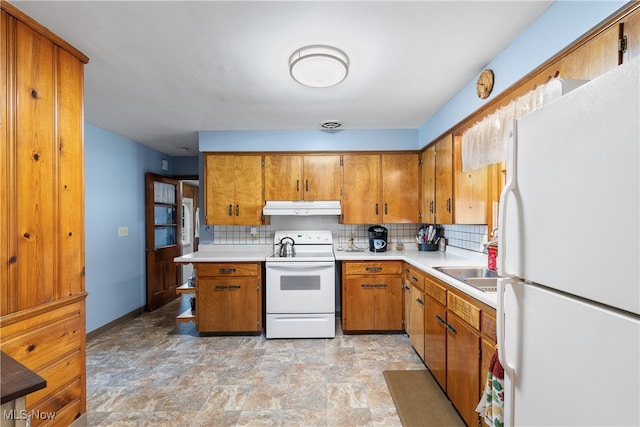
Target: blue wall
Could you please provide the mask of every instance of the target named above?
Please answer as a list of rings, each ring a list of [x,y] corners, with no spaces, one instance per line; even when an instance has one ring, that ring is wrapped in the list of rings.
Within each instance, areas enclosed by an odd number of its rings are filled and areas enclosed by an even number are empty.
[[[85,122],[85,205],[86,251],[87,328],[89,332],[141,307],[146,303],[145,278],[145,172],[172,174],[173,159],[169,156]],[[128,237],[118,237],[118,227],[128,227]],[[161,171],[161,159],[169,160],[169,171]]]
[[[474,112],[543,63],[565,48],[629,2],[627,1],[557,1],[512,43],[485,67],[493,70],[496,76],[492,95],[483,101],[476,95],[476,79],[471,81],[435,114],[419,128],[419,148],[424,147],[455,125]]]
[[[418,131],[414,129],[378,129],[374,130],[342,130],[329,132],[320,130],[285,130],[263,131],[199,131],[199,150],[203,152],[212,151],[332,151],[365,150],[379,151],[390,150],[415,150],[417,146]]]

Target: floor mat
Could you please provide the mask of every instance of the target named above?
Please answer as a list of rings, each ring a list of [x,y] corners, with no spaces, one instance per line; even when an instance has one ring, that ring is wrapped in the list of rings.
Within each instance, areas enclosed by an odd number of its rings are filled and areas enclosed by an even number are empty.
[[[450,402],[427,370],[395,370],[383,372],[389,390],[399,416],[404,427],[417,427],[422,426],[429,427],[456,426],[465,427],[464,423]]]

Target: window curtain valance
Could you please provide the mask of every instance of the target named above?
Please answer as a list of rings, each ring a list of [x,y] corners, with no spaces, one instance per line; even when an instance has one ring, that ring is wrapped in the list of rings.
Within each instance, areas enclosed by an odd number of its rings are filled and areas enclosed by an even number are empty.
[[[462,171],[477,169],[492,164],[504,161],[506,156],[506,146],[508,138],[508,125],[512,120],[521,118],[551,101],[560,97],[563,93],[563,79],[554,78],[545,84],[539,86],[487,116],[481,121],[476,123],[462,135]]]

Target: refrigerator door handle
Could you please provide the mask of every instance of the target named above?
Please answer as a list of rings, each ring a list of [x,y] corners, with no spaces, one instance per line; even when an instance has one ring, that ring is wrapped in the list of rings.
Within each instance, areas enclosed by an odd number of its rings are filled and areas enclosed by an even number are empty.
[[[513,286],[516,280],[508,278],[499,278],[497,281],[497,298],[496,317],[497,315],[496,329],[498,352],[498,357],[506,375],[512,380],[508,383],[504,382],[505,388],[504,393],[505,399],[505,403],[510,405],[509,410],[504,412],[505,416],[504,423],[505,426],[514,426],[514,422],[513,418],[514,412],[515,384],[515,369],[508,363],[505,342],[505,312],[504,301],[505,297],[504,293],[507,285]],[[507,384],[510,384],[507,390]]]
[[[497,262],[499,275],[505,277],[514,277],[517,275],[513,272],[507,272],[506,257],[507,250],[506,246],[507,236],[506,224],[507,214],[507,204],[510,194],[516,192],[518,188],[517,181],[516,164],[517,146],[516,142],[517,134],[517,121],[513,120],[510,124],[510,129],[508,130],[509,136],[507,143],[506,164],[506,170],[505,185],[501,193],[499,205],[500,213],[498,220],[499,233],[498,234],[498,245],[499,249]]]

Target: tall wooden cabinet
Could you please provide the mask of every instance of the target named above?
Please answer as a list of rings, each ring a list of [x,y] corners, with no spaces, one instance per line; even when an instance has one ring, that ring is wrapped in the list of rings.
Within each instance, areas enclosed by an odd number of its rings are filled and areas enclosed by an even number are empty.
[[[2,225],[0,244],[0,317],[1,350],[47,380],[47,387],[26,397],[26,411],[55,412],[58,425],[67,425],[86,411],[85,327],[84,240],[83,70],[87,57],[8,3],[1,1],[0,44],[1,115],[0,120],[0,221]],[[31,425],[44,424],[46,420],[32,418]]]

